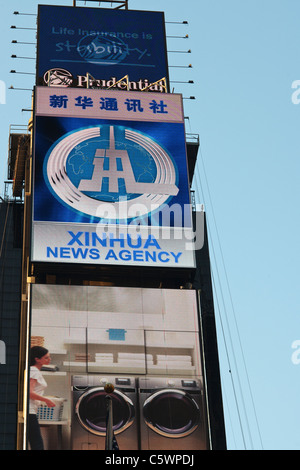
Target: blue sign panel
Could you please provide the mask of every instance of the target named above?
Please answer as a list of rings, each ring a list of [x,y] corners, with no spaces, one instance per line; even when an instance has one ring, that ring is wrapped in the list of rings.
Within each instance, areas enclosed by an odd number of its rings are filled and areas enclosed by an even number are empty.
[[[178,205],[182,208],[190,203],[185,152],[184,129],[182,123],[167,123],[112,121],[75,118],[40,116],[36,118],[35,163],[35,188],[34,221],[84,222],[93,223],[100,219],[112,220],[116,223],[134,223],[133,218],[140,224],[150,222],[146,219],[151,216],[151,225],[164,225],[163,218],[164,211],[169,214],[170,206]],[[167,218],[169,226],[183,225],[182,212],[179,220]],[[141,217],[130,211],[130,207],[136,208]]]
[[[194,254],[190,242],[193,238],[184,126],[181,95],[171,94],[126,92],[107,90],[85,90],[83,94],[76,88],[65,89],[49,87],[37,87],[35,95],[35,116],[32,257],[32,261],[116,264],[177,267],[194,267]]]
[[[39,5],[38,34],[37,79],[37,85],[61,86],[65,87],[104,88],[108,87],[139,91],[151,84],[165,78],[168,84],[168,73],[164,18],[164,12],[159,12],[112,9]],[[169,91],[162,85],[156,85],[152,91]],[[127,85],[123,79],[126,75],[128,79]]]

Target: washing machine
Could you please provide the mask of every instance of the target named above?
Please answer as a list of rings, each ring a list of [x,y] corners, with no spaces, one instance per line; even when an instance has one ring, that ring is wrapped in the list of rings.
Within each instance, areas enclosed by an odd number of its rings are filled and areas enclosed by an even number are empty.
[[[115,436],[120,450],[138,450],[137,396],[137,382],[135,377],[131,377],[119,376],[117,377],[93,375],[76,375],[72,377],[72,399],[73,403],[72,410],[71,432],[72,450],[105,450],[106,425],[107,407],[106,393],[104,389],[105,384],[109,382],[113,384],[115,388],[113,393],[111,394],[113,410],[113,427]]]
[[[182,378],[144,377],[139,379],[140,422],[141,440],[141,450],[207,450],[207,440],[206,423],[203,390],[203,385],[201,379]]]

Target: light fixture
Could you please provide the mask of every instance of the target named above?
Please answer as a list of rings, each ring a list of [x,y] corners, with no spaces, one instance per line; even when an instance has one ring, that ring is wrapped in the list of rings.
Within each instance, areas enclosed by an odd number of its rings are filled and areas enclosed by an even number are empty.
[[[18,27],[14,25],[13,25],[9,28],[13,29],[17,29],[30,30],[35,30],[36,32],[36,28],[28,28]]]
[[[15,88],[12,84],[9,88],[9,89],[14,90],[30,91],[32,91],[32,89],[20,88]]]
[[[10,73],[17,73],[22,74],[35,75],[35,73],[25,72],[19,72],[15,70],[10,70]]]
[[[12,56],[11,54],[11,58],[24,59],[30,59],[35,60],[35,58],[29,57],[18,56],[13,54]]]
[[[166,24],[188,24],[188,21],[183,21],[181,22],[166,22]]]
[[[191,53],[191,49],[190,49],[186,51],[168,51],[168,53]]]
[[[16,40],[12,40],[11,43],[16,44],[25,44],[36,45],[36,43],[22,42]]]
[[[168,38],[181,38],[185,39],[189,37],[189,35],[187,34],[184,36],[165,36]]]
[[[185,66],[181,65],[182,66],[178,65],[179,66],[175,65],[171,65],[168,67],[171,67],[176,68],[174,67],[179,68],[192,68],[192,64],[190,64]]]
[[[17,11],[14,11],[13,14],[16,15],[25,15],[32,16],[36,16],[36,14],[25,13],[21,13]]]
[[[170,81],[170,83],[183,83],[194,84],[194,81],[193,80],[189,80],[189,81],[184,82],[186,81]]]

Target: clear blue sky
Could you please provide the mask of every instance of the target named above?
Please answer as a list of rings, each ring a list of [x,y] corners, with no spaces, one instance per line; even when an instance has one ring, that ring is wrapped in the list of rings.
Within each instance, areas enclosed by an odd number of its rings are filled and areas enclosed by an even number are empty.
[[[292,103],[292,83],[300,78],[300,34],[299,29],[300,3],[296,0],[164,0],[129,0],[130,9],[165,11],[168,36],[178,36],[182,38],[168,38],[168,51],[193,51],[189,53],[169,52],[170,78],[174,81],[195,80],[195,85],[174,84],[174,91],[186,97],[195,96],[197,100],[185,100],[186,130],[200,135],[201,148],[193,187],[196,191],[198,203],[204,203],[208,219],[223,390],[228,443],[228,449],[300,450],[299,424],[300,414],[300,364],[292,363],[292,342],[300,340],[299,269],[300,261],[299,240],[300,104]],[[33,30],[11,30],[10,25],[28,28],[35,28],[35,16],[13,16],[13,11],[36,13],[38,4],[71,5],[73,0],[12,0],[1,5],[0,28],[1,79],[9,87],[32,88],[34,76],[9,74],[10,69],[33,73],[35,61],[28,59],[12,59],[11,54],[34,58],[35,47],[31,45],[13,45],[10,41],[36,42]],[[31,107],[31,92],[6,90],[6,104],[0,104],[1,195],[6,172],[9,124],[27,124],[29,113],[21,110]],[[184,20],[188,21],[189,25],[175,24]]]

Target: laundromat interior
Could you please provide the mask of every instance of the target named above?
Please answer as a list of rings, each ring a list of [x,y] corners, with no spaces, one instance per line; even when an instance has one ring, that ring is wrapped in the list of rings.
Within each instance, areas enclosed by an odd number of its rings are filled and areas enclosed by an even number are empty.
[[[199,339],[198,310],[195,292],[191,290],[155,289],[86,286],[32,285],[32,311],[31,344],[38,342],[46,347],[51,355],[51,365],[44,372],[48,385],[47,394],[61,399],[61,421],[42,418],[42,431],[48,449],[105,449],[105,419],[106,415],[104,386],[107,382],[115,384],[117,395],[114,403],[114,431],[120,448],[125,450],[152,449],[207,449],[207,423]]]

